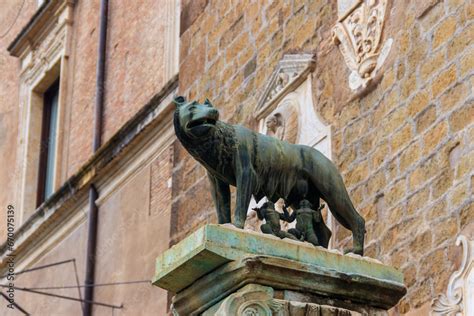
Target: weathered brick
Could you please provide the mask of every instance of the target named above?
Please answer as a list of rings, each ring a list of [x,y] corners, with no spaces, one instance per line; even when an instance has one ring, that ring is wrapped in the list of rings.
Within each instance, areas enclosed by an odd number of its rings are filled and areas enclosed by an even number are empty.
[[[424,231],[419,233],[414,237],[410,243],[408,248],[411,255],[417,258],[421,258],[425,256],[425,254],[431,250],[432,238],[432,233],[431,229],[428,229]]]
[[[233,42],[236,37],[242,33],[244,26],[244,17],[245,16],[241,15],[222,36],[220,39],[219,44],[220,50],[223,50],[228,47],[231,42]]]
[[[201,14],[204,10],[207,5],[208,0],[189,0],[187,1],[183,1],[183,8],[181,12],[180,29],[180,34],[183,34],[194,22]]]
[[[361,181],[366,179],[368,175],[368,165],[367,161],[365,161],[361,163],[355,166],[355,167],[346,173],[345,180],[346,184],[349,186],[353,185]]]
[[[445,57],[446,53],[445,50],[439,50],[439,51],[422,63],[420,70],[421,77],[423,81],[427,81],[431,75],[444,67],[446,58]]]
[[[451,65],[450,67],[438,75],[438,77],[433,81],[432,86],[432,90],[433,96],[437,96],[442,92],[449,86],[456,82],[456,67],[455,65]]]
[[[427,0],[425,1],[417,1],[413,3],[416,16],[418,18],[422,17],[428,14],[440,1],[441,0]],[[442,9],[442,5],[438,6]]]
[[[360,119],[347,127],[345,130],[344,135],[344,142],[345,144],[349,144],[360,138],[361,136],[367,132],[368,128],[368,121],[365,119]]]
[[[400,87],[400,99],[404,100],[408,98],[417,88],[417,77],[416,72],[410,72],[408,76],[405,80],[401,82]]]
[[[459,179],[463,177],[469,173],[470,171],[474,170],[474,155],[472,152],[465,155],[462,155],[457,163],[458,163],[456,169],[455,178]]]
[[[420,19],[420,21],[422,25],[424,30],[427,31],[431,29],[435,25],[443,18],[445,13],[443,4],[438,1],[435,4],[430,7],[429,6],[430,10],[425,10],[424,14]],[[427,2],[423,1],[426,6]]]
[[[397,201],[399,201],[406,193],[406,186],[407,188],[406,180],[404,177],[393,184],[388,190],[385,195],[385,202],[388,207],[395,205]]]
[[[423,154],[427,154],[433,151],[437,146],[441,142],[447,137],[448,129],[448,124],[444,121],[440,123],[433,126],[430,130],[426,132],[423,138],[424,144],[424,149]]]
[[[436,29],[433,34],[432,44],[433,48],[436,48],[444,43],[450,39],[453,35],[456,30],[456,26],[457,22],[456,18],[454,16],[450,16],[443,20],[440,24]]]
[[[191,51],[187,57],[182,63],[180,67],[180,72],[185,71],[187,75],[180,79],[180,89],[183,91],[191,85],[200,75],[204,71],[205,61],[205,42],[203,41],[197,48]]]
[[[429,96],[428,95],[425,91],[421,91],[412,98],[408,105],[407,112],[407,114],[411,117],[413,117],[423,110],[428,104],[429,100]]]
[[[471,73],[474,67],[474,49],[471,49],[471,50],[467,52],[465,56],[463,57],[462,58],[460,62],[460,73],[461,77],[463,77],[469,73]]]
[[[443,274],[445,268],[446,260],[445,249],[443,248],[434,251],[429,254],[425,256],[420,264],[420,277],[427,276],[434,274],[435,275],[439,275]]]
[[[432,156],[421,164],[414,170],[410,173],[409,178],[409,186],[412,191],[418,188],[429,179],[436,175],[440,173],[440,167],[437,160]]]
[[[395,78],[396,76],[395,72],[395,68],[392,66],[384,72],[382,82],[380,83],[381,89],[385,91],[386,90],[391,87],[392,87],[395,82]]]
[[[231,45],[227,48],[226,53],[226,62],[230,62],[240,53],[245,49],[249,49],[248,48],[250,44],[249,38],[249,34],[248,33],[244,33],[240,35],[239,35]]]
[[[429,200],[430,189],[429,187],[425,187],[414,194],[409,198],[407,203],[406,212],[408,216],[417,215],[418,211],[424,208],[427,204]]]
[[[410,53],[408,54],[407,58],[408,68],[409,68],[411,72],[416,72],[416,70],[423,60],[425,60],[427,55],[428,49],[428,44],[424,41],[420,41],[418,38],[412,45],[412,49]]]
[[[399,107],[389,114],[384,118],[381,125],[383,126],[385,134],[390,134],[394,131],[398,129],[399,127],[403,126],[405,121],[407,117],[406,113],[407,109],[403,106],[399,106]]]
[[[408,145],[411,142],[412,138],[412,127],[408,124],[407,123],[404,127],[394,134],[391,138],[391,144],[392,152],[396,152]]]
[[[462,208],[460,212],[460,229],[464,229],[467,225],[472,224],[474,216],[474,203],[471,201]]]
[[[431,293],[432,281],[431,279],[426,279],[423,281],[417,286],[415,291],[413,291],[410,301],[411,306],[413,306],[413,308],[417,308],[421,307],[424,303],[431,299],[432,295]],[[421,276],[418,277],[422,278]]]
[[[466,98],[468,93],[468,89],[465,83],[459,83],[450,89],[444,94],[440,97],[440,102],[442,111],[447,111],[452,108],[456,107],[460,102],[460,101],[465,99]]]
[[[452,132],[456,132],[464,128],[468,125],[473,123],[474,121],[474,103],[472,100],[471,102],[454,112],[453,112],[449,118],[449,123],[450,129]]]
[[[417,132],[421,134],[424,130],[434,123],[437,117],[436,114],[436,109],[434,105],[430,106],[421,113],[420,114],[416,119],[416,128]]]
[[[401,31],[397,42],[400,44],[396,47],[398,47],[398,53],[399,55],[403,55],[407,53],[410,47],[410,43],[409,34],[408,30],[405,30]]]
[[[417,163],[421,157],[421,146],[419,142],[415,142],[401,152],[399,166],[401,174],[402,173],[409,168]]]
[[[432,197],[433,199],[437,199],[439,197],[443,194],[451,187],[453,180],[452,170],[448,169],[443,172],[439,177],[435,179],[432,185]]]
[[[449,217],[445,219],[432,226],[433,233],[434,239],[433,243],[435,246],[441,244],[445,241],[449,239],[454,239],[459,231],[457,223],[457,219],[454,217]]]
[[[403,270],[402,271],[404,275],[404,282],[407,287],[408,288],[412,288],[413,285],[416,281],[416,268],[414,265],[410,265]]]
[[[371,158],[371,168],[375,170],[377,170],[383,163],[387,161],[388,158],[390,153],[390,149],[387,142],[382,142],[376,146],[376,148]]]
[[[247,63],[244,69],[244,79],[246,78],[255,72],[256,68],[256,59],[255,57]]]
[[[366,186],[368,195],[372,195],[380,191],[385,187],[386,181],[385,173],[382,171],[377,172],[377,173],[370,177],[368,181]]]
[[[443,198],[442,199],[435,202],[434,205],[430,206],[426,211],[426,220],[430,222],[435,222],[449,214],[450,209],[447,206],[446,200],[447,199]]]
[[[469,188],[467,182],[465,182],[456,186],[448,195],[448,201],[450,208],[454,210],[455,209],[466,201],[472,193],[473,192],[469,192]]]
[[[472,39],[474,38],[474,24],[472,24],[467,27],[454,36],[453,40],[452,41],[448,46],[448,59],[452,59],[457,55],[462,52],[472,43]]]

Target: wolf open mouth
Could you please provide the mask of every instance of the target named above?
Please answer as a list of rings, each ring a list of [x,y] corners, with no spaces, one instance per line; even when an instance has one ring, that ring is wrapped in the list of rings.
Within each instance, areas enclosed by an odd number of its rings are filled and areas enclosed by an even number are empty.
[[[190,129],[191,129],[198,126],[207,125],[214,125],[216,124],[216,120],[211,118],[200,118],[202,119],[197,119],[192,121],[187,124],[187,128]]]

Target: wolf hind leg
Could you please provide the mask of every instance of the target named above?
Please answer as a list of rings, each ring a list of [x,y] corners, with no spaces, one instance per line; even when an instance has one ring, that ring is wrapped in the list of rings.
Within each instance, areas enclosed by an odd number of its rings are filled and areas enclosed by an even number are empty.
[[[322,192],[322,197],[328,205],[331,212],[340,224],[351,231],[353,236],[353,248],[348,250],[347,252],[352,252],[356,254],[363,255],[364,245],[365,225],[365,221],[361,215],[356,210],[351,201],[344,184],[341,176],[338,174],[332,177],[331,181],[332,183],[330,192]],[[315,184],[317,179],[313,179]]]

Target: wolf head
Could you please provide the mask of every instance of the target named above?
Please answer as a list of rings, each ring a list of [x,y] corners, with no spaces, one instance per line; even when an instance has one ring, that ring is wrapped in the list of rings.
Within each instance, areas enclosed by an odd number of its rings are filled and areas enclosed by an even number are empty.
[[[219,117],[219,112],[211,103],[207,98],[202,105],[195,101],[189,102],[182,96],[178,96],[173,100],[176,106],[175,119],[175,128],[189,137],[193,139],[203,138],[211,134],[214,130]]]

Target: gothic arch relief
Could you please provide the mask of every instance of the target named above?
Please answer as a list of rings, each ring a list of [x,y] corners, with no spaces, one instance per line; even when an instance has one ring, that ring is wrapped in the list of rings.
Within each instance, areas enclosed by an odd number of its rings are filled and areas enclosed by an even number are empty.
[[[344,58],[345,63],[351,71],[349,78],[349,85],[352,90],[358,90],[366,87],[374,78],[390,52],[393,40],[382,41],[382,37],[386,16],[387,9],[389,0],[338,0],[338,20],[333,29],[333,38],[334,42],[339,48]]]

